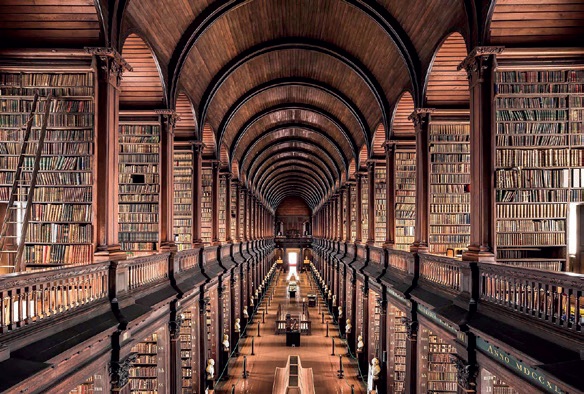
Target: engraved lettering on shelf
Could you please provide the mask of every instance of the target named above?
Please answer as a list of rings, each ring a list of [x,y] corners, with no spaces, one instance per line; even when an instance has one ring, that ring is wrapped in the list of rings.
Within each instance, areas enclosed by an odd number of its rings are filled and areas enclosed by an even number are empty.
[[[507,366],[516,373],[539,386],[544,388],[547,392],[555,394],[565,394],[565,391],[563,390],[554,383],[548,380],[543,373],[532,367],[525,364],[510,354],[507,353],[490,344],[481,338],[476,339],[477,348],[488,354],[494,359]]]

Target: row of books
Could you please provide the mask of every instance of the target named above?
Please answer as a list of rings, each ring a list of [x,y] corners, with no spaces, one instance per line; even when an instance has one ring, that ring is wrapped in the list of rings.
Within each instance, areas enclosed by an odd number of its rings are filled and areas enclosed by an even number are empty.
[[[497,232],[564,232],[566,229],[566,220],[562,219],[548,220],[536,220],[529,219],[525,220],[498,220],[496,223]]]
[[[553,169],[544,170],[540,169],[525,169],[515,168],[510,170],[504,169],[499,169],[495,171],[495,187],[499,189],[535,188],[551,188],[556,189],[569,187],[570,173],[569,169],[561,169],[557,170]],[[581,168],[576,172],[579,178]]]
[[[19,96],[32,98],[37,93],[41,96],[45,97],[49,94],[52,94],[57,97],[88,97],[93,96],[95,90],[91,87],[55,87],[51,88],[45,87],[31,87],[27,88],[9,87],[0,87],[0,96]]]
[[[562,232],[556,233],[501,233],[497,234],[497,245],[502,246],[564,246],[566,243],[566,234]]]
[[[125,251],[132,251],[149,252],[156,251],[157,247],[156,242],[124,242],[120,241],[121,249]]]
[[[134,243],[144,242],[145,243],[153,243],[158,242],[158,231],[148,232],[140,230],[145,224],[138,224],[140,225],[131,226],[132,230],[125,232],[119,232],[118,236],[119,242]]]
[[[584,157],[582,150],[552,149],[498,149],[496,153],[496,166],[499,167],[559,167],[580,166]]]
[[[92,142],[94,133],[92,129],[47,129],[45,136],[45,143],[53,141],[66,142],[70,143],[73,142]],[[21,129],[16,130],[12,129],[0,129],[0,141],[20,141],[24,140],[25,130]],[[30,141],[38,141],[40,137],[40,129],[32,129],[29,138]]]
[[[0,85],[13,86],[27,86],[40,87],[45,86],[49,87],[58,86],[93,86],[93,73],[31,73],[19,72],[17,73],[6,73],[0,74]]]
[[[49,110],[51,112],[74,113],[93,113],[95,112],[93,101],[89,99],[85,100],[67,100],[59,99],[50,101]],[[0,98],[0,112],[5,113],[30,113],[32,109],[33,100],[17,98]],[[40,113],[44,113],[46,106],[46,100],[40,100],[37,105],[36,111]]]
[[[149,163],[156,164],[159,162],[159,154],[137,154],[121,153],[120,156],[120,164],[140,164],[144,163],[145,164]]]
[[[494,90],[496,95],[503,94],[559,94],[578,93],[583,92],[582,85],[559,83],[553,84],[524,84],[520,85],[514,84],[495,84]]]
[[[91,264],[93,257],[93,249],[92,245],[26,245],[24,249],[24,263],[28,265],[33,264],[39,265],[54,264]]]
[[[160,147],[156,144],[130,144],[122,142],[120,145],[120,154],[137,153],[159,153]]]
[[[61,222],[65,221],[76,222],[91,222],[92,214],[92,209],[90,205],[58,204],[34,204],[32,207],[30,221],[42,221]]]
[[[68,156],[77,155],[87,155],[92,154],[92,143],[88,142],[49,142],[45,141],[42,152],[43,155],[64,155]],[[22,148],[22,142],[0,142],[0,154],[11,155],[20,155]],[[28,155],[36,155],[37,143],[32,142],[27,145],[24,153]]]
[[[133,184],[120,184],[118,188],[119,193],[143,194],[158,194],[160,190],[160,186],[157,184],[140,184],[137,183]],[[144,197],[139,197],[142,198]]]
[[[134,232],[136,231],[141,232],[159,232],[159,223],[119,223],[119,232]]]
[[[136,194],[132,193],[119,195],[119,202],[122,203],[157,203],[159,200],[159,194],[151,192],[150,194]]]
[[[159,175],[155,173],[143,173],[145,174],[120,172],[119,175],[119,182],[123,184],[151,184],[158,185],[160,181]]]
[[[29,223],[28,227],[28,231],[26,239],[28,243],[92,243],[92,228],[91,224],[69,224],[47,223]]]
[[[155,145],[160,142],[160,137],[154,134],[136,135],[124,133],[125,134],[120,137],[122,144],[138,144]]]
[[[568,120],[568,111],[565,109],[543,109],[539,110],[496,110],[496,117],[497,121],[563,121]]]
[[[538,219],[553,218],[565,218],[567,214],[567,208],[566,204],[497,204],[497,215],[498,219],[505,218],[517,219],[522,218]]]
[[[430,159],[431,163],[454,163],[452,164],[461,163],[470,163],[470,159],[469,152],[441,152],[442,149],[435,149],[431,151],[436,154],[430,154]],[[468,146],[464,145],[458,146],[456,145],[452,145],[457,147],[455,149],[462,151],[466,151]]]
[[[515,108],[519,109],[523,108],[530,109],[542,109],[563,108],[567,108],[568,104],[566,96],[562,97],[498,97],[496,100],[496,104],[498,108]]]
[[[54,113],[49,113],[48,126],[49,128],[60,127],[75,127],[73,128],[82,127],[93,127],[93,115],[91,114]],[[25,125],[29,118],[29,114],[0,114],[0,127],[13,127],[20,128]],[[34,114],[32,120],[32,127],[38,128],[42,127],[44,115],[38,114]]]

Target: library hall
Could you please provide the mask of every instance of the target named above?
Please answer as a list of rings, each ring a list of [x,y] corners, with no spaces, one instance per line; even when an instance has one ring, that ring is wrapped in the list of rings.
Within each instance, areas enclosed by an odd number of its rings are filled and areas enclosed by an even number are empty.
[[[0,0],[0,394],[584,394],[584,0]]]

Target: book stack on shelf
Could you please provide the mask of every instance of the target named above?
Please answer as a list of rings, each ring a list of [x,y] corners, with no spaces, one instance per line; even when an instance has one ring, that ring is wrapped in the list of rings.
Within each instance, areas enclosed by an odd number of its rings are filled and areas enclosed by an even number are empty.
[[[468,247],[470,240],[470,128],[469,122],[431,122],[429,130],[430,170],[430,229],[429,234],[430,252],[440,254],[446,254],[450,249],[453,255],[461,256],[463,249]]]
[[[362,220],[361,227],[361,238],[363,244],[368,240],[368,225],[369,213],[368,209],[369,205],[369,181],[368,176],[364,175],[362,177],[362,186],[361,193],[362,191],[361,206],[361,215]]]
[[[225,243],[226,239],[226,203],[227,199],[226,192],[226,184],[227,180],[225,176],[221,175],[219,178],[218,209],[218,238],[221,243]]]
[[[500,379],[486,370],[487,369],[482,368],[480,373],[481,383],[481,391],[489,393],[498,394],[517,394],[517,391],[512,388]]]
[[[68,393],[70,394],[94,394],[94,380],[93,375],[86,380],[86,381],[75,388]]]
[[[137,359],[133,362],[129,372],[129,383],[131,392],[141,394],[158,394],[158,373],[157,369],[158,363],[158,334],[154,333],[133,347],[131,351],[137,354]]]
[[[414,151],[396,151],[395,156],[395,247],[396,249],[409,251],[410,245],[414,242],[415,230],[415,218],[416,214],[415,210],[416,178],[416,155]]]
[[[380,247],[384,244],[386,236],[387,213],[386,204],[387,206],[386,169],[384,163],[378,163],[375,168],[375,212],[376,216],[375,223],[375,244]]]
[[[130,254],[150,253],[156,251],[159,238],[159,212],[160,180],[159,176],[160,160],[160,123],[124,122],[120,121],[119,149],[119,241],[122,249]]]
[[[212,229],[212,192],[213,176],[211,167],[203,167],[202,172],[202,189],[201,194],[202,198],[201,203],[201,236],[202,242],[206,245],[211,245]]]
[[[567,218],[571,209],[576,209],[575,205],[584,201],[584,134],[583,126],[584,112],[584,70],[525,71],[499,71],[496,75],[495,96],[497,125],[495,175],[496,201],[497,261],[505,264],[557,271],[566,270]]]
[[[399,309],[393,306],[389,306],[388,310],[388,314],[390,318],[389,328],[390,332],[389,342],[390,344],[390,374],[392,390],[390,392],[397,394],[405,394],[406,362],[406,349],[407,331],[402,319],[406,317],[405,313]]]
[[[245,194],[242,188],[240,190],[240,194],[239,199],[240,197],[239,214],[239,236],[242,241],[244,240],[244,234],[245,226],[244,228],[245,218],[245,206],[244,201],[245,203],[245,198],[244,196]]]
[[[192,311],[188,309],[183,312],[183,322],[180,328],[180,332],[179,336],[180,344],[181,371],[182,381],[182,394],[194,394],[192,376],[192,363],[193,359],[192,354],[193,343],[192,332]]]
[[[428,355],[426,368],[427,372],[427,393],[448,393],[457,394],[457,372],[455,364],[451,361],[450,356],[456,353],[455,348],[451,345],[446,343],[431,331],[427,329],[428,347]]]
[[[25,131],[25,125],[32,108],[34,94],[38,92],[41,97],[32,125],[29,148],[26,154],[23,166],[22,183],[18,190],[19,195],[26,196],[29,190],[42,121],[47,103],[43,98],[52,93],[54,98],[50,105],[48,123],[33,200],[32,212],[25,240],[23,262],[27,269],[74,264],[90,264],[93,259],[93,231],[92,222],[94,145],[94,78],[93,72],[56,72],[52,73],[26,72],[7,72],[0,71],[0,201],[7,203],[14,178]],[[19,235],[23,228],[23,223],[18,221],[9,230],[10,234]],[[25,197],[14,204],[22,210],[16,215],[23,218],[26,201]],[[16,267],[17,263],[14,256],[6,257],[1,265]]]
[[[192,229],[193,199],[192,189],[193,183],[193,152],[182,150],[175,150],[174,155],[174,228],[175,242],[179,251],[192,248]]]
[[[351,220],[351,242],[355,242],[356,238],[356,228],[357,230],[356,223],[357,204],[356,197],[357,197],[356,192],[356,185],[352,185],[354,186],[351,186],[351,212],[349,218],[347,218]]]
[[[370,323],[369,330],[369,338],[371,338],[369,345],[369,353],[370,357],[377,357],[381,362],[381,348],[380,350],[381,339],[380,335],[381,331],[381,310],[378,302],[379,300],[378,296],[371,290],[369,292],[369,310],[374,312],[373,314],[373,318]]]

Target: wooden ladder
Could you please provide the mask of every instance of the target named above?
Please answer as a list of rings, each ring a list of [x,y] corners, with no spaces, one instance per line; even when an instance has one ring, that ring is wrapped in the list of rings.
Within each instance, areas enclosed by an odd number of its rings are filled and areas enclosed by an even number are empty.
[[[25,244],[37,177],[40,167],[40,161],[43,149],[52,98],[52,93],[46,98],[42,124],[34,155],[29,153],[30,137],[32,126],[39,100],[39,94],[35,93],[31,110],[28,118],[15,173],[8,203],[0,233],[0,253],[9,255],[10,265],[5,265],[0,268],[7,268],[17,271],[24,271],[24,264],[22,264],[22,256]],[[25,166],[25,158],[34,156],[34,164],[31,170],[29,165]],[[30,184],[25,184],[29,181],[22,178],[22,174],[31,172]],[[10,227],[14,232],[20,224],[20,234],[9,234]],[[24,192],[24,187],[28,187],[28,192]],[[26,196],[26,200],[22,199]]]

